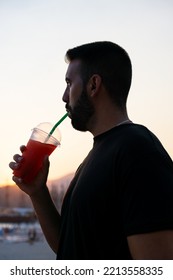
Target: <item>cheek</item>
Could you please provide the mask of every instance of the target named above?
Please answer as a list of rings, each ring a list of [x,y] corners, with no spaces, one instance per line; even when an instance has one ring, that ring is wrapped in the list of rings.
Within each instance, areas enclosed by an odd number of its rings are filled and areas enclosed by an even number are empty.
[[[81,87],[78,87],[72,86],[69,92],[69,105],[73,108],[76,104],[76,103],[78,100],[80,96],[82,91]]]

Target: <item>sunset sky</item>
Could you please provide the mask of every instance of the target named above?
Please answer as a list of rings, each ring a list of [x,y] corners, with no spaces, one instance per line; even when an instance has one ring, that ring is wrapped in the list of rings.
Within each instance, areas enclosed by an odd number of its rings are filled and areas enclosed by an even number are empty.
[[[117,43],[124,47],[131,57],[133,68],[133,81],[128,100],[128,111],[130,119],[136,123],[144,124],[157,135],[173,159],[173,19],[173,0],[107,0],[91,1],[75,0],[71,1],[49,0],[0,0],[0,87],[1,105],[0,116],[1,141],[0,150],[0,185],[11,183],[11,171],[8,166],[14,154],[19,152],[19,146],[26,143],[33,127],[42,122],[50,122],[55,123],[65,112],[65,105],[61,99],[65,88],[65,82],[64,78],[67,67],[64,57],[66,50],[81,44],[101,40],[109,40]],[[62,137],[61,147],[56,150],[50,157],[51,166],[49,175],[49,179],[54,179],[75,171],[92,146],[93,138],[89,132],[83,133],[74,130],[71,126],[70,119],[66,119],[60,126]]]

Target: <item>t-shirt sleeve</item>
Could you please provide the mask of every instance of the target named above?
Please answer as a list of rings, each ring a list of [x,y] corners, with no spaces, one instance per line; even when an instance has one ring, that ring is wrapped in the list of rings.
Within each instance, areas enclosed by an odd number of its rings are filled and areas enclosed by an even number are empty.
[[[144,156],[136,161],[128,170],[121,191],[120,200],[121,210],[125,234],[127,235],[131,235],[156,231],[164,230],[173,229],[173,166],[171,161],[167,160],[160,156],[153,154],[152,155]]]

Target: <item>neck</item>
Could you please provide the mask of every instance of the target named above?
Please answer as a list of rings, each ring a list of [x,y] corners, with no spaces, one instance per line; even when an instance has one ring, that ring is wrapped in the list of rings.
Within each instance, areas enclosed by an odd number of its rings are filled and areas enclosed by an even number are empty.
[[[94,137],[107,131],[116,126],[117,126],[129,123],[131,122],[128,116],[126,110],[124,113],[115,111],[111,113],[110,111],[105,114],[102,113],[100,117],[94,115],[90,123],[91,130],[90,128],[89,130],[93,135]]]

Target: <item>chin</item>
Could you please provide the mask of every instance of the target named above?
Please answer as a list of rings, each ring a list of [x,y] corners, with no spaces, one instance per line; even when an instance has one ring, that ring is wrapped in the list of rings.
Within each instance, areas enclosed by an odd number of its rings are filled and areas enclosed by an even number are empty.
[[[83,124],[75,121],[72,119],[71,120],[71,121],[73,128],[77,130],[82,132],[86,132],[88,130],[86,126],[86,125]]]

